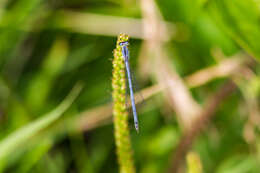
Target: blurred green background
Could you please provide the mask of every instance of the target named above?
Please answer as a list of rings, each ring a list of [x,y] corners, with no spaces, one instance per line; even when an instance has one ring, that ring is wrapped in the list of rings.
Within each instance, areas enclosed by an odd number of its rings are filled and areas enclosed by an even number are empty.
[[[173,159],[181,149],[181,143],[186,134],[191,134],[196,131],[195,137],[190,139],[184,150],[178,172],[201,173],[259,173],[260,157],[260,76],[260,0],[254,0],[156,0],[126,0],[122,1],[106,0],[0,0],[0,172],[22,173],[27,172],[41,173],[46,172],[50,173],[75,172],[80,173],[119,172],[116,152],[112,119],[112,89],[111,85],[113,52],[119,32],[130,34],[131,67],[136,79],[136,87],[143,97],[143,103],[138,106],[140,125],[140,134],[135,133],[131,111],[129,123],[136,172],[149,173],[173,172],[170,168],[176,163]],[[217,93],[230,81],[235,82],[235,89],[225,94],[225,96],[215,108],[206,108],[218,97]],[[204,115],[208,121],[201,126],[193,129],[192,120]],[[213,113],[204,112],[213,109]]]

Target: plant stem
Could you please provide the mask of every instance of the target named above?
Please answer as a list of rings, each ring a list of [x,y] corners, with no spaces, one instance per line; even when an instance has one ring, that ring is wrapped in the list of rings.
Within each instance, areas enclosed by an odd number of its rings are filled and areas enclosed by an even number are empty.
[[[126,107],[126,78],[124,60],[121,52],[121,48],[119,45],[120,42],[128,41],[129,36],[125,34],[120,34],[118,37],[116,48],[114,51],[113,68],[112,86],[113,90],[113,109],[114,123],[114,127],[115,131],[114,131],[116,143],[117,153],[120,170],[121,173],[135,173],[135,169],[133,161],[133,151],[132,153],[130,138],[128,124],[128,113]]]

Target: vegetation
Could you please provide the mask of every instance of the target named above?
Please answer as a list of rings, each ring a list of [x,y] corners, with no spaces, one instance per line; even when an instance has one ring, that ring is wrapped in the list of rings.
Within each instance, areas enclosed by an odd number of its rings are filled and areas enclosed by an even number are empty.
[[[203,173],[258,173],[260,161],[260,48],[260,0],[254,0],[170,0],[110,1],[78,0],[74,1],[62,0],[1,0],[0,7],[0,172],[24,173],[26,172],[41,173],[77,172],[81,173],[116,172],[130,172],[153,173],[164,172]],[[124,70],[124,64],[118,40],[129,40],[131,70],[135,75],[136,98],[140,132],[136,134],[130,107]],[[124,34],[118,38],[120,33],[128,34],[130,39]]]

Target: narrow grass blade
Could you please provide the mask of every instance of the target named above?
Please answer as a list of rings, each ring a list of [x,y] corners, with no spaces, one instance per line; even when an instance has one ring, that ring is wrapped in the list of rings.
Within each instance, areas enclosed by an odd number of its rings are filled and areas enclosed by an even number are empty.
[[[76,98],[79,94],[82,88],[82,84],[77,84],[72,90],[65,100],[55,109],[49,113],[23,127],[12,133],[1,141],[0,142],[0,166],[3,161],[5,161],[2,159],[4,159],[17,149],[18,149],[19,145],[20,145],[25,142],[31,137],[36,134],[41,130],[42,130],[55,121],[60,118],[65,111],[66,111]]]

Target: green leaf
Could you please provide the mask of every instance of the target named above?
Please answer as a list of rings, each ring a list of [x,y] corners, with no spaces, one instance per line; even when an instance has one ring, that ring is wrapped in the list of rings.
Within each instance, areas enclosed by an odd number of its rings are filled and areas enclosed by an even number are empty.
[[[227,159],[221,164],[216,172],[219,173],[251,173],[258,172],[258,163],[256,158],[253,157],[255,156],[237,155],[235,156],[233,156]]]
[[[66,111],[76,98],[79,94],[82,88],[82,84],[77,84],[72,90],[70,94],[67,97],[57,108],[38,119],[21,128],[7,136],[7,137],[0,142],[0,167],[3,163],[4,159],[16,150],[18,150],[19,146],[25,142],[31,137],[36,134],[41,130],[42,130],[55,121],[60,118],[65,111]]]
[[[259,11],[257,8],[257,4],[252,0],[245,1],[243,0],[230,1],[223,0],[211,1],[210,0],[209,11],[217,22],[220,27],[238,44],[246,51],[251,55],[260,61],[260,49],[259,44],[260,36],[260,32],[259,28],[260,28],[259,18],[260,16]]]
[[[45,138],[37,145],[32,147],[28,153],[26,153],[24,157],[20,160],[19,165],[16,171],[14,172],[20,173],[24,173],[29,172],[38,161],[47,153],[52,146],[53,144],[52,140],[49,138]]]

